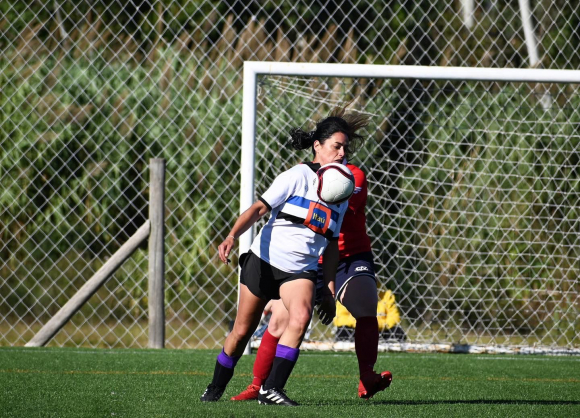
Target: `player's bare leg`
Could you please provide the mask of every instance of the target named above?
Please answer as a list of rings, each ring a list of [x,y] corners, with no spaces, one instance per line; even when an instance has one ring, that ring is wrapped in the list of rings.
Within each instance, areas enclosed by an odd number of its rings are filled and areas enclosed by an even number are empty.
[[[299,348],[310,321],[314,299],[314,284],[311,280],[303,279],[297,279],[283,284],[280,288],[281,299],[288,312],[288,324],[281,337],[278,344],[271,372],[259,393],[259,402],[263,404],[274,404],[290,406],[299,405],[287,397],[284,391],[284,387],[296,363],[299,353]]]
[[[226,339],[223,350],[218,356],[212,381],[200,399],[204,402],[213,402],[219,400],[234,373],[234,369],[253,333],[257,327],[263,310],[267,302],[253,295],[243,283],[240,287],[240,297],[238,309],[234,325],[232,330]]]
[[[288,323],[289,315],[281,300],[271,300],[264,310],[271,314],[267,330],[263,336],[254,361],[253,372],[254,377],[252,383],[243,391],[230,399],[235,401],[246,400],[254,400],[258,399],[259,390],[269,375],[274,361],[278,342]]]
[[[225,353],[231,356],[241,356],[251,337],[258,325],[264,308],[267,302],[251,293],[246,285],[240,284],[240,296],[237,314],[232,330],[227,337],[224,344],[224,349]]]

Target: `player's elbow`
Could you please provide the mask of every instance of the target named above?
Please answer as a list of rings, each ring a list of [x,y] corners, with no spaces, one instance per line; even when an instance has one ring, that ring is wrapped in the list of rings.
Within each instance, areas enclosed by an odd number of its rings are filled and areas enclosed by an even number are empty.
[[[252,208],[257,217],[261,217],[268,213],[269,209],[262,201],[258,200],[252,206]]]

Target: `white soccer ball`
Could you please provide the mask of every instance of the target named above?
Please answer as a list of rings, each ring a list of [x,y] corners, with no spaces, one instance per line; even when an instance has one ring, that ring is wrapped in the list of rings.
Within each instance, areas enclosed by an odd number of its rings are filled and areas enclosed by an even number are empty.
[[[336,163],[330,163],[323,166],[317,171],[318,179],[318,185],[317,192],[320,199],[326,203],[331,204],[338,204],[347,200],[352,196],[355,187],[354,182],[354,177],[352,173],[345,165]]]

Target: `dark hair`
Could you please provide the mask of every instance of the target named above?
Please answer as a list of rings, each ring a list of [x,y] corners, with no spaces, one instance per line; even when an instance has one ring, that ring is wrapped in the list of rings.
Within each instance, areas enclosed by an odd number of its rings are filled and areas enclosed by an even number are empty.
[[[315,129],[311,131],[305,131],[301,128],[293,128],[290,132],[291,137],[290,142],[294,149],[301,150],[313,147],[315,141],[317,140],[322,144],[335,133],[340,132],[346,135],[348,139],[347,155],[350,156],[359,149],[364,143],[364,137],[357,133],[358,130],[367,126],[369,122],[369,116],[358,113],[346,113],[346,107],[351,103],[348,103],[342,107],[337,107],[325,118],[316,123]]]

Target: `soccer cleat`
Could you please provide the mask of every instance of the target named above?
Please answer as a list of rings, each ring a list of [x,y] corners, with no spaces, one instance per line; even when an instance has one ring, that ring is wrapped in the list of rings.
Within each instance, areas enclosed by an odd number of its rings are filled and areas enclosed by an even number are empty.
[[[263,390],[265,389],[261,388],[259,390],[258,400],[259,404],[268,405],[298,406],[300,405],[288,397],[283,389],[272,388],[268,390]]]
[[[389,387],[392,381],[392,375],[389,371],[385,371],[380,374],[374,373],[367,378],[360,380],[359,385],[358,392],[358,396],[363,399],[370,399],[377,393],[384,390]]]
[[[250,384],[246,389],[239,394],[235,396],[231,397],[231,400],[237,401],[256,400],[258,399],[259,392],[260,388],[260,386],[254,384]]]
[[[200,399],[203,402],[214,402],[218,401],[221,397],[225,389],[218,386],[212,383],[208,385],[208,386],[203,394]]]

